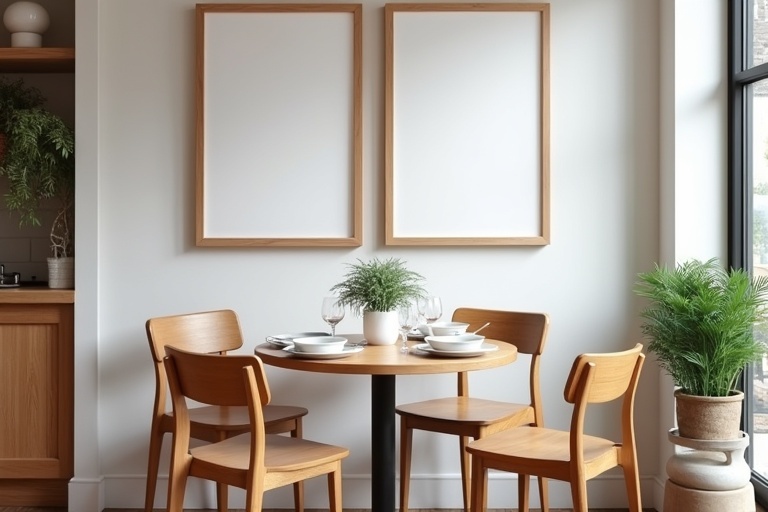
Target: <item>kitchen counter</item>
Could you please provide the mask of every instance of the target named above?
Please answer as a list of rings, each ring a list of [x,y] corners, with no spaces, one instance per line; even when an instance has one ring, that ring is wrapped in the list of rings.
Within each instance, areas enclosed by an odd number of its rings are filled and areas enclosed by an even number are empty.
[[[75,291],[70,289],[65,290],[59,289],[52,289],[45,287],[38,287],[34,286],[26,288],[24,286],[15,288],[0,288],[0,304],[73,304],[75,300]]]

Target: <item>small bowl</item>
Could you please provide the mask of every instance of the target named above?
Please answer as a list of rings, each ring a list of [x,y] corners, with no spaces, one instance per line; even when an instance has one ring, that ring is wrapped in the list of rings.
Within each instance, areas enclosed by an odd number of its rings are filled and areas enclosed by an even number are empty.
[[[337,353],[342,352],[347,339],[343,337],[335,336],[317,336],[315,337],[303,337],[293,339],[294,350],[298,352],[315,353]]]
[[[432,328],[432,335],[437,336],[452,336],[464,334],[469,326],[469,323],[455,322],[436,322],[428,325]],[[426,335],[430,335],[428,326],[424,325],[422,330],[422,325],[418,328]]]
[[[485,339],[483,335],[467,334],[444,336],[426,336],[425,341],[430,345],[432,349],[440,351],[468,351],[480,349]]]

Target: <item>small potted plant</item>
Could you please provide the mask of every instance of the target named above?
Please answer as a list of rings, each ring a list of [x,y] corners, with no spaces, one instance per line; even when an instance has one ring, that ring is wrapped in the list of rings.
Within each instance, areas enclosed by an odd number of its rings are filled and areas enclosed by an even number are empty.
[[[358,259],[357,263],[348,264],[348,270],[343,281],[333,286],[330,290],[338,295],[338,302],[363,315],[363,327],[365,339],[372,345],[387,345],[396,343],[399,334],[398,330],[397,309],[415,301],[426,293],[422,286],[423,276],[406,268],[405,264],[401,259],[391,258],[384,261],[375,258],[367,262]]]
[[[743,394],[736,389],[737,379],[746,365],[761,360],[767,347],[753,335],[754,329],[762,322],[768,300],[768,277],[752,277],[742,269],[725,270],[715,258],[704,262],[693,260],[680,264],[673,269],[658,266],[651,272],[639,274],[637,294],[650,300],[650,304],[641,314],[643,319],[642,332],[650,341],[648,350],[656,355],[660,365],[671,377],[678,388],[675,392],[679,435],[687,438],[732,440],[738,437]],[[709,412],[700,412],[699,407],[706,407]]]
[[[49,286],[55,288],[70,288],[74,286],[73,274],[74,258],[73,245],[75,168],[74,161],[74,133],[60,118],[42,107],[44,99],[37,89],[23,86],[23,82],[0,78],[0,132],[4,133],[4,153],[0,155],[0,176],[8,180],[8,190],[5,196],[5,203],[8,209],[19,214],[21,225],[41,225],[40,207],[42,201],[54,201],[56,206],[56,215],[50,229],[51,255],[48,259],[49,269]]]

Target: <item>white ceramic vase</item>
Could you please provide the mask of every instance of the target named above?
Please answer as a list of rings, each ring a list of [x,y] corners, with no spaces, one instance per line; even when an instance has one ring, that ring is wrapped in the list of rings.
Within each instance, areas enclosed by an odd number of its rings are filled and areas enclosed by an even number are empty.
[[[363,314],[363,333],[366,340],[370,345],[391,345],[397,342],[399,335],[399,329],[397,311],[384,312],[372,311],[365,311]]]
[[[42,47],[42,35],[48,28],[50,23],[50,19],[47,11],[40,5],[36,3],[28,1],[18,1],[8,6],[4,12],[3,17],[3,22],[6,28],[11,34],[11,47]]]

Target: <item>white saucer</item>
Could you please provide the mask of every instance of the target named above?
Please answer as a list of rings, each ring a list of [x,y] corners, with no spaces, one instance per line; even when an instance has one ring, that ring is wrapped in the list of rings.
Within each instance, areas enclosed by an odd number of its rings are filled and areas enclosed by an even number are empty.
[[[277,347],[281,347],[293,346],[293,339],[301,337],[328,336],[330,334],[326,332],[302,332],[298,333],[280,334],[265,337],[267,342]]]
[[[283,348],[283,350],[297,357],[307,359],[335,359],[348,357],[363,350],[365,348],[361,346],[345,346],[341,352],[317,353],[296,351],[293,345]]]
[[[498,350],[498,346],[488,343],[483,343],[478,350],[474,350],[454,351],[434,350],[427,342],[413,346],[414,349],[428,354],[443,357],[474,357]]]

